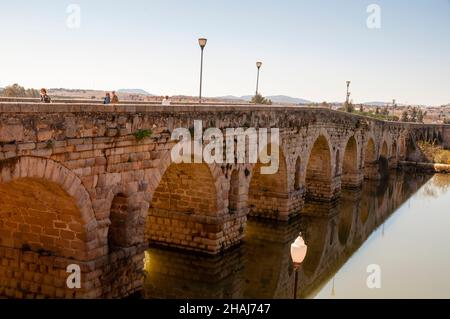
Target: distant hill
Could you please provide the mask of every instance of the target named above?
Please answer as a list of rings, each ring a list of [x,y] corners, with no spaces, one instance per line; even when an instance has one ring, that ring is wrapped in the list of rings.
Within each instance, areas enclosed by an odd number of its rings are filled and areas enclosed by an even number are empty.
[[[140,89],[120,89],[116,91],[119,93],[133,94],[137,94],[149,96],[153,96],[153,95],[144,90]]]
[[[280,103],[299,104],[308,104],[313,103],[310,101],[302,98],[298,98],[282,95],[276,95],[274,96],[268,96],[267,98],[271,100],[276,103]]]
[[[275,103],[299,104],[309,104],[313,102],[300,98],[296,98],[288,96],[282,95],[274,95],[272,96],[264,96],[267,98],[271,100]],[[231,100],[237,100],[250,101],[253,97],[253,95],[247,95],[239,97],[231,95],[227,95],[227,96],[216,97],[220,99]]]

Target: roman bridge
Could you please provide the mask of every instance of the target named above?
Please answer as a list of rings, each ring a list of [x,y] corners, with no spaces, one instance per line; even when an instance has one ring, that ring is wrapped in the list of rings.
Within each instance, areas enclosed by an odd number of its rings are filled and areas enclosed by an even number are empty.
[[[0,256],[0,295],[11,297],[67,297],[84,298],[126,296],[142,287],[142,253],[150,243],[211,254],[217,254],[242,242],[247,216],[286,221],[298,214],[315,214],[310,210],[303,210],[305,202],[331,203],[339,199],[342,188],[359,189],[364,179],[384,179],[399,162],[408,158],[408,153],[418,139],[433,139],[449,147],[450,143],[450,127],[442,125],[422,125],[381,121],[325,109],[281,106],[223,105],[179,105],[165,106],[146,104],[103,105],[84,103],[57,103],[1,102],[0,107]],[[280,143],[269,147],[280,147],[280,168],[275,174],[263,175],[259,171],[263,164],[174,164],[171,159],[171,150],[177,141],[171,141],[171,133],[177,128],[192,128],[194,120],[201,120],[204,128],[280,128]],[[81,289],[68,289],[66,283],[67,265],[81,266]]]

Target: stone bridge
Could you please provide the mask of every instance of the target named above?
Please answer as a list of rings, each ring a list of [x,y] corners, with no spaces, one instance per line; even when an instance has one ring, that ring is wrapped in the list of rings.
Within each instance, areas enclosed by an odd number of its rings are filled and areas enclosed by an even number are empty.
[[[450,127],[442,125],[421,125],[381,121],[325,109],[277,106],[225,105],[175,105],[167,107],[148,104],[105,105],[82,103],[58,103],[0,102],[0,255],[0,295],[11,297],[66,297],[85,298],[126,296],[141,288],[143,263],[141,255],[149,243],[212,254],[217,254],[242,242],[247,216],[286,221],[300,213],[315,213],[303,208],[306,202],[334,203],[340,196],[342,188],[358,189],[365,178],[380,179],[387,176],[390,168],[395,168],[400,160],[406,160],[417,139],[433,139],[448,147],[450,143]],[[280,128],[280,144],[270,146],[280,148],[280,164],[277,174],[262,175],[259,168],[264,164],[172,164],[170,153],[176,141],[171,141],[171,134],[175,128],[192,128],[194,120],[201,120],[204,128]],[[71,290],[66,287],[66,267],[70,264],[80,265],[82,273],[82,289]]]
[[[225,298],[254,299],[293,298],[295,283],[295,276],[290,253],[290,245],[297,238],[300,230],[308,246],[306,258],[299,268],[297,295],[304,298],[312,298],[336,273],[364,243],[391,215],[394,211],[402,205],[431,178],[425,175],[418,175],[411,179],[409,174],[400,173],[391,175],[388,181],[369,181],[363,185],[362,190],[344,190],[335,211],[331,210],[327,216],[310,216],[292,219],[285,223],[273,223],[258,219],[249,221],[246,231],[246,239],[242,249],[233,249],[220,256],[199,256],[173,250],[151,249],[145,254],[145,263],[146,275],[144,283],[144,296],[152,298]]]

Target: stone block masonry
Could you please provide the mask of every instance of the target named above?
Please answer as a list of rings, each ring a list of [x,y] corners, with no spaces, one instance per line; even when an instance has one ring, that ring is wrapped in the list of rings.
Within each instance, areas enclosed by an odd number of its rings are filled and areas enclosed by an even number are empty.
[[[434,136],[444,145],[449,145],[449,126],[385,122],[326,109],[276,106],[226,105],[178,105],[166,106],[138,104],[105,105],[81,103],[58,103],[0,102],[0,296],[24,298],[53,297],[71,297],[80,298],[125,296],[139,289],[141,283],[143,251],[149,243],[212,254],[216,254],[238,244],[243,239],[247,216],[286,221],[303,211],[305,201],[333,202],[339,198],[342,188],[358,188],[364,178],[381,178],[387,169],[397,167],[398,162],[407,159],[410,147],[419,139]],[[280,168],[275,175],[260,175],[260,167],[264,164],[176,164],[171,161],[170,152],[175,143],[170,136],[175,128],[192,128],[194,120],[201,120],[204,128],[214,127],[220,129],[246,127],[280,129]],[[69,263],[82,265],[84,288],[78,291],[64,289],[65,269]],[[138,132],[144,132],[147,137],[140,139]]]

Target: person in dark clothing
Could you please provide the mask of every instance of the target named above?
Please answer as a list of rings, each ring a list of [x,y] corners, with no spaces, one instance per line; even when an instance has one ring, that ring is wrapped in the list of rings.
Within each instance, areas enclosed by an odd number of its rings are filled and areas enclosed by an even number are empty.
[[[103,104],[110,104],[111,102],[111,100],[110,93],[106,93],[105,97],[104,98]]]
[[[41,102],[46,103],[51,103],[51,98],[48,96],[47,91],[45,88],[42,88],[40,91],[40,96]]]

